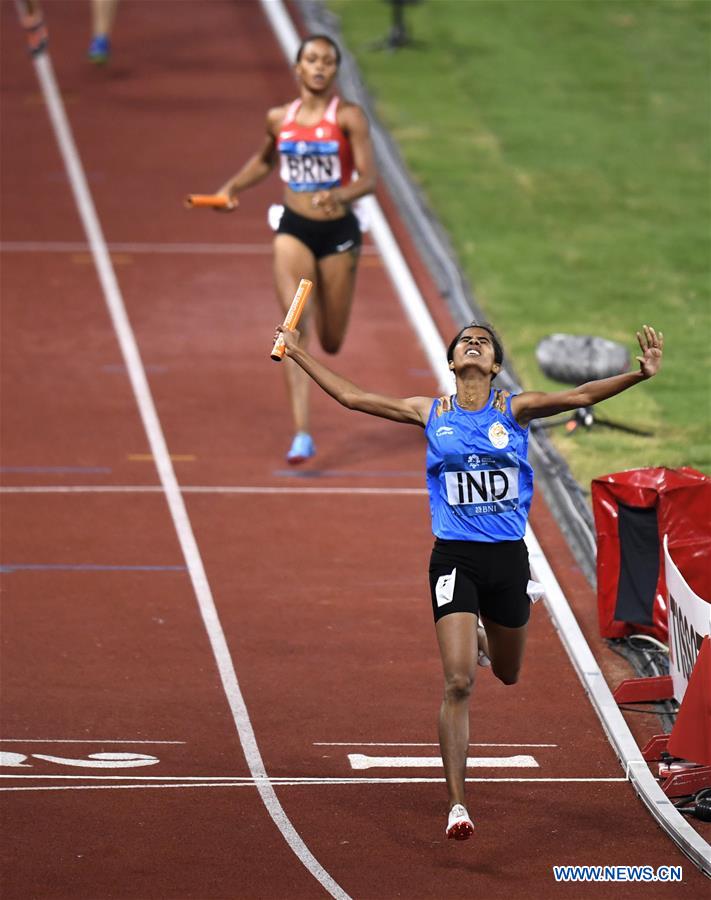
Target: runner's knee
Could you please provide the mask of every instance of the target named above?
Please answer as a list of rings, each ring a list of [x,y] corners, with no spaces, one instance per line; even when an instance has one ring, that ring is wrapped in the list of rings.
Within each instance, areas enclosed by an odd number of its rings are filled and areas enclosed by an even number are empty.
[[[446,677],[445,682],[445,699],[454,702],[460,702],[468,699],[472,691],[474,680],[473,676],[467,673],[455,673]]]
[[[323,314],[317,318],[317,329],[320,343],[323,350],[329,354],[336,354],[340,349],[344,340],[346,328],[344,323],[336,321]]]

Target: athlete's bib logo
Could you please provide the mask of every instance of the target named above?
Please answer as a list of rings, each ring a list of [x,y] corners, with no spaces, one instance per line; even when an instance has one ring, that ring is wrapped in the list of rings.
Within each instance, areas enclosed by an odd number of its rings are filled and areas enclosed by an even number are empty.
[[[456,568],[454,568],[450,574],[440,576],[437,581],[435,588],[435,594],[438,608],[452,602],[454,593],[456,574]]]
[[[492,445],[498,449],[502,449],[508,445],[509,441],[509,436],[504,426],[499,422],[495,422],[490,427],[488,433],[489,440],[491,441]]]
[[[297,141],[281,140],[278,145],[281,156],[281,177],[294,191],[310,191],[328,188],[341,183],[341,168],[338,150],[338,141]]]
[[[451,506],[460,508],[462,513],[469,515],[500,513],[518,507],[518,480],[519,470],[515,467],[482,469],[474,471],[448,471],[444,473],[448,502]]]

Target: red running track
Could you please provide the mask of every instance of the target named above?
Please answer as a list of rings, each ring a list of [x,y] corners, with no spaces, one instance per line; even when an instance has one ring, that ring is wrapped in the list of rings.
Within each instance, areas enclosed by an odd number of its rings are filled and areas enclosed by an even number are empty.
[[[300,476],[284,470],[283,454],[290,438],[280,369],[267,358],[278,310],[273,296],[266,205],[279,197],[276,179],[250,191],[233,217],[182,210],[183,194],[213,189],[251,151],[262,129],[264,110],[293,94],[289,70],[256,3],[209,2],[121,3],[115,35],[116,57],[107,70],[92,69],[83,60],[89,24],[85,3],[48,3],[53,63],[200,554],[262,759],[283,811],[314,857],[346,895],[358,898],[617,896],[617,885],[554,883],[553,864],[683,865],[682,884],[626,884],[625,895],[699,897],[707,882],[655,825],[627,783],[543,608],[535,608],[523,681],[508,689],[481,671],[472,716],[473,757],[533,756],[536,766],[511,769],[489,764],[471,771],[476,837],[463,845],[443,840],[446,794],[439,769],[384,764],[355,770],[348,757],[436,757],[436,719],[442,682],[429,609],[426,562],[431,540],[423,477],[424,445],[419,431],[349,414],[324,397],[314,395],[314,429],[320,455]],[[32,898],[308,898],[328,895],[286,843],[255,788],[165,498],[33,71],[8,2],[2,2],[3,565],[4,569],[2,715],[3,867],[5,900]],[[437,391],[374,248],[363,259],[351,331],[336,366],[357,381],[397,395]],[[560,546],[561,583],[582,583]]]

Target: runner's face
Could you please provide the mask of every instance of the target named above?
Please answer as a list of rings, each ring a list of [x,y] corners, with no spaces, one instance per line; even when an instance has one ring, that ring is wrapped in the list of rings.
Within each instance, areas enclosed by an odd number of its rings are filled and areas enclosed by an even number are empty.
[[[456,344],[453,353],[454,370],[458,372],[464,367],[474,366],[488,373],[498,372],[500,367],[495,361],[495,352],[491,337],[486,330],[476,327],[465,329]]]
[[[304,86],[315,93],[320,93],[328,89],[334,80],[338,68],[335,50],[328,42],[320,40],[310,41],[304,48],[301,57],[296,67],[297,74]]]

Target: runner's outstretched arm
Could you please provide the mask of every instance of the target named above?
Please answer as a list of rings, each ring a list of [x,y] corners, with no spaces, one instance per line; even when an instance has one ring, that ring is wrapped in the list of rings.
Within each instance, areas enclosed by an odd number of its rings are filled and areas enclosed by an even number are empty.
[[[276,334],[282,333],[286,347],[286,355],[293,360],[327,393],[346,408],[389,419],[393,421],[425,427],[433,399],[428,397],[394,398],[366,391],[329,369],[298,344],[299,332],[285,329],[283,325],[278,325]]]
[[[568,390],[557,392],[524,392],[512,398],[512,410],[518,422],[522,425],[527,425],[532,419],[552,416],[564,412],[579,408],[587,407],[616,395],[631,387],[656,375],[661,367],[664,343],[663,332],[657,333],[653,327],[644,325],[642,333],[637,332],[637,339],[643,355],[635,357],[640,364],[639,370],[593,381]]]

